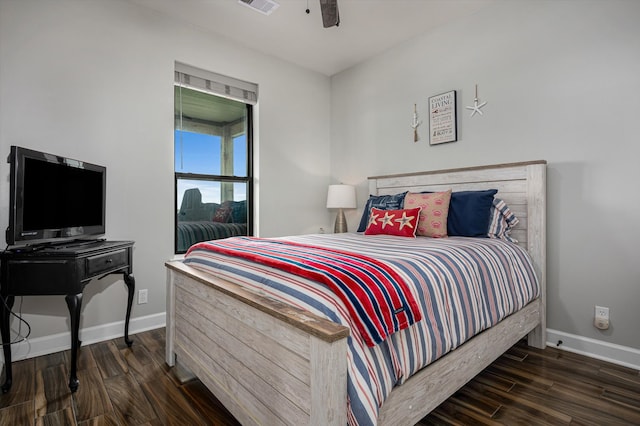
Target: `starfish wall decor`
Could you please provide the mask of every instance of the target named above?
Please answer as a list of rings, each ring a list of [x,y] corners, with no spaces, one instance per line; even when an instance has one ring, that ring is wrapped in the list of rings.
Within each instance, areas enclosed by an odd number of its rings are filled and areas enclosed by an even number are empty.
[[[466,106],[465,108],[472,111],[469,117],[473,117],[476,113],[483,115],[481,108],[487,104],[487,102],[486,101],[479,104],[478,101],[478,92],[477,83],[475,86],[475,92],[474,105],[472,106]]]

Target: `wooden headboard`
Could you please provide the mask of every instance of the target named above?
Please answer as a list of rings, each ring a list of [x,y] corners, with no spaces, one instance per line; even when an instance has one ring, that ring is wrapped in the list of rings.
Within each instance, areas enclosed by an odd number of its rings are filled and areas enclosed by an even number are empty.
[[[510,234],[530,253],[541,285],[543,305],[546,304],[546,160],[535,161],[492,165],[411,173],[369,177],[369,193],[376,195],[394,194],[405,191],[417,192],[424,191],[440,191],[450,189],[454,191],[492,189],[498,190],[496,197],[503,199],[520,221]]]

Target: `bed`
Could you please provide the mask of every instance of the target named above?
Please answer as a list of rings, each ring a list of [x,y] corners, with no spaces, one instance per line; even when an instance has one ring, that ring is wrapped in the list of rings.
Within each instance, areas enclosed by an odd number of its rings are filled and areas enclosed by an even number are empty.
[[[242,424],[286,424],[347,425],[347,368],[349,328],[307,311],[246,289],[235,283],[179,262],[167,262],[167,337],[166,360],[171,367],[177,362],[192,371]],[[521,220],[511,233],[528,252],[539,281],[539,297],[416,373],[391,390],[377,414],[377,423],[393,425],[414,424],[436,407],[520,339],[528,335],[529,344],[542,349],[545,345],[545,287],[546,265],[545,257],[546,161],[535,161],[369,178],[370,194],[393,194],[406,190],[417,192],[450,189],[454,191],[494,188]],[[284,367],[288,374],[273,374]]]

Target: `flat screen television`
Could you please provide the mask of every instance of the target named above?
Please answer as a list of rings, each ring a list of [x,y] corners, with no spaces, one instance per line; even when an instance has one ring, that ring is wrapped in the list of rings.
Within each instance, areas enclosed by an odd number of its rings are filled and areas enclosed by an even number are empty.
[[[8,161],[10,165],[10,207],[9,226],[6,233],[6,241],[9,246],[24,246],[39,245],[78,239],[90,239],[105,233],[106,168],[98,165],[20,147],[12,146]]]

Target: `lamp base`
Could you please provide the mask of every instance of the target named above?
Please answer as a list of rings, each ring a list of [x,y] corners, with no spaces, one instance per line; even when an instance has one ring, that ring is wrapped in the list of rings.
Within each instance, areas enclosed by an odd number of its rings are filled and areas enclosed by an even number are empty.
[[[343,233],[348,232],[347,229],[347,224],[343,209],[339,209],[336,219],[334,227],[334,233]]]

